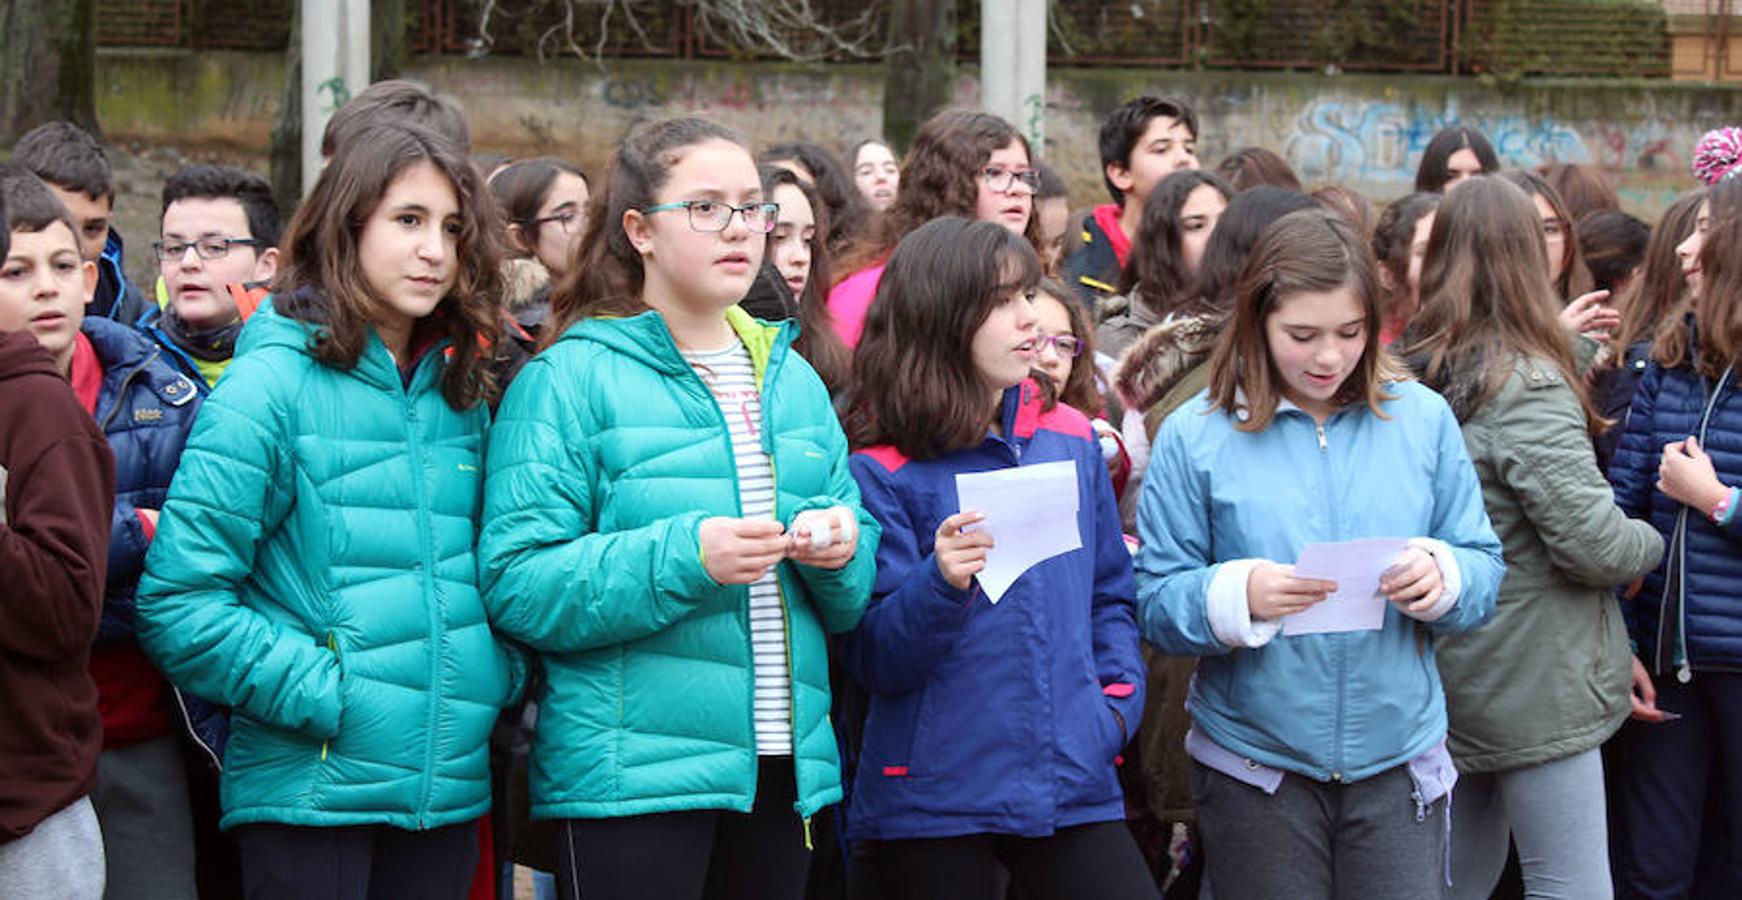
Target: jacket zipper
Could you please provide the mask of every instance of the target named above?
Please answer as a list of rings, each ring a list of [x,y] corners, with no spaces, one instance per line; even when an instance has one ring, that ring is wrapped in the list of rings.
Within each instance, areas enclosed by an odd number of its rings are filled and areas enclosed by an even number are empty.
[[[426,727],[426,761],[422,776],[422,796],[418,810],[419,829],[429,828],[426,815],[431,803],[435,765],[435,742],[438,714],[437,687],[443,683],[443,658],[440,650],[444,625],[441,606],[433,582],[434,561],[432,557],[429,536],[433,532],[424,480],[425,460],[420,435],[421,424],[414,399],[402,381],[397,381],[404,406],[412,468],[411,477],[419,522],[421,561],[420,586],[428,600],[429,650],[432,679]],[[436,355],[432,350],[419,362],[411,380],[416,385],[422,371]]]
[[[1343,779],[1343,738],[1345,714],[1346,672],[1347,666],[1346,649],[1342,635],[1331,635],[1336,674],[1331,781],[1341,783]],[[1332,469],[1328,453],[1328,437],[1326,423],[1313,419],[1316,439],[1320,452],[1323,488],[1328,492],[1332,481]],[[1335,522],[1327,522],[1333,537],[1340,537],[1341,533]],[[1335,509],[1328,506],[1329,514]]]
[[[216,753],[199,735],[193,726],[191,715],[180,690],[171,686],[171,693],[179,710],[183,731],[204,754],[214,771],[222,771],[222,763]]]
[[[791,743],[794,772],[794,810],[800,816],[806,850],[813,850],[811,817],[803,815],[798,775],[799,763],[797,727],[796,719],[798,699],[801,693],[798,689],[792,644],[792,630],[786,594],[777,568],[775,583],[780,602],[789,694],[789,739]],[[765,402],[766,386],[779,367],[769,368],[774,362],[772,348],[768,357],[763,360],[763,370],[756,381],[762,422],[759,441],[769,462],[772,483],[772,513],[779,522],[779,484],[775,448],[772,436],[772,403]]]
[[[1686,560],[1687,556],[1686,535],[1687,508],[1684,504],[1678,514],[1679,556],[1680,576],[1676,579],[1679,597],[1678,612],[1677,654],[1679,661],[1676,671],[1676,678],[1683,684],[1690,682],[1692,677],[1691,662],[1687,647],[1686,612]],[[1710,416],[1731,374],[1733,363],[1722,372],[1705,406],[1700,423],[1698,438],[1701,448],[1705,447]],[[1663,627],[1663,618],[1660,614],[1659,628]]]

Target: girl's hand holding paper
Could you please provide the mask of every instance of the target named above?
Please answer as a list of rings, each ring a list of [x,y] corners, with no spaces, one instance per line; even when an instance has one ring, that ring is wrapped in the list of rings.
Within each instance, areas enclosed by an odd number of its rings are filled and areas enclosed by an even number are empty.
[[[939,525],[934,542],[934,554],[939,571],[946,582],[959,590],[967,590],[974,576],[985,568],[988,554],[994,544],[992,536],[983,530],[966,531],[962,529],[985,520],[984,513],[969,511],[949,516]]]
[[[1401,552],[1381,576],[1380,590],[1392,603],[1404,608],[1409,613],[1418,614],[1429,610],[1440,600],[1444,585],[1438,565],[1430,554],[1416,547],[1411,547]]]

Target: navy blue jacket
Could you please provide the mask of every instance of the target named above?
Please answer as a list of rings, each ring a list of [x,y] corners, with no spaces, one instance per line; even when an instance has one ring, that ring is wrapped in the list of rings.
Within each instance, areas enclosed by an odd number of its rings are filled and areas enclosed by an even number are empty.
[[[150,542],[138,509],[161,509],[200,405],[200,395],[193,380],[180,373],[149,338],[142,333],[103,318],[86,317],[81,327],[104,371],[94,416],[115,457],[116,487],[111,524],[104,604],[95,646],[104,647],[135,641],[135,593]],[[194,698],[177,694],[178,712],[197,739],[219,758],[227,729],[214,708]]]
[[[131,327],[140,322],[154,305],[124,274],[124,245],[118,232],[111,228],[103,253],[97,262],[99,279],[93,298],[86,306],[86,318],[103,318]]]
[[[871,694],[860,756],[846,815],[848,840],[925,838],[980,833],[1044,836],[1076,824],[1121,820],[1125,812],[1114,760],[1139,723],[1145,679],[1134,610],[1132,569],[1106,467],[1086,418],[1065,405],[1045,412],[1032,381],[1005,392],[1001,436],[932,460],[908,460],[892,447],[872,447],[853,454],[849,462],[866,507],[883,527],[873,597],[859,628],[840,642],[848,669]],[[956,474],[1066,460],[1077,465],[1080,548],[1046,560],[1025,572],[994,606],[975,582],[964,592],[944,582],[933,556],[934,534],[943,519],[958,512]]]
[[[1635,391],[1648,365],[1652,346],[1651,341],[1638,341],[1628,347],[1623,358],[1613,366],[1600,372],[1593,381],[1591,394],[1593,402],[1604,418],[1611,420],[1614,424],[1595,438],[1594,443],[1599,469],[1607,473],[1621,438]]]
[[[1695,435],[1711,458],[1719,480],[1728,486],[1742,486],[1742,396],[1737,395],[1736,374],[1728,370],[1715,383],[1687,365],[1669,370],[1652,361],[1639,383],[1609,473],[1619,507],[1632,517],[1648,519],[1664,537],[1668,550],[1663,564],[1648,576],[1634,601],[1621,604],[1639,655],[1657,673],[1687,667],[1694,671],[1742,671],[1742,561],[1742,515],[1721,528],[1713,524],[1706,510],[1692,510],[1655,489],[1663,446]],[[1679,629],[1662,614],[1668,600],[1670,610],[1680,605]],[[1677,597],[1666,597],[1666,582],[1680,582]]]

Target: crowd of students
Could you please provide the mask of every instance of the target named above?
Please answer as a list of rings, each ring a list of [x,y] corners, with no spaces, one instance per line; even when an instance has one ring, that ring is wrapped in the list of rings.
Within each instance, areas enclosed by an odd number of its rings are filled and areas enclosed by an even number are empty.
[[[1072,212],[1064,184],[1009,122],[981,111],[940,112],[902,153],[873,137],[838,158],[816,143],[753,149],[724,125],[687,117],[637,125],[595,179],[564,160],[474,157],[464,111],[420,84],[374,84],[330,120],[319,181],[285,225],[262,178],[228,166],[190,165],[165,183],[154,286],[127,283],[104,150],[64,122],[31,131],[0,170],[0,568],[12,583],[0,631],[0,896],[89,898],[487,898],[519,862],[542,871],[541,895],[596,898],[1489,897],[1513,850],[1529,897],[1733,897],[1742,881],[1741,410],[1732,381],[1742,335],[1741,132],[1715,131],[1698,148],[1692,189],[1653,228],[1623,212],[1601,172],[1574,165],[1507,171],[1478,130],[1448,127],[1426,145],[1414,192],[1380,208],[1335,184],[1308,194],[1280,155],[1255,146],[1201,169],[1197,119],[1183,100],[1140,96],[1108,114],[1099,139],[1108,202]],[[1050,525],[1073,538],[1006,584],[982,585],[999,522],[957,500],[960,476],[1008,469],[1072,473]],[[1346,587],[1293,568],[1309,543],[1391,538],[1377,627],[1314,633],[1288,624]]]

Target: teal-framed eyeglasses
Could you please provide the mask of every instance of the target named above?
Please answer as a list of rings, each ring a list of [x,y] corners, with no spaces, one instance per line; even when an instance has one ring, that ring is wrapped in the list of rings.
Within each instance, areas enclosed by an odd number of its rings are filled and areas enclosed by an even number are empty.
[[[689,223],[693,230],[705,233],[723,232],[729,225],[731,218],[735,213],[741,215],[746,228],[753,233],[766,234],[771,233],[775,226],[779,207],[776,203],[764,201],[735,206],[718,200],[687,200],[662,204],[642,209],[643,215],[682,209],[687,210]]]

